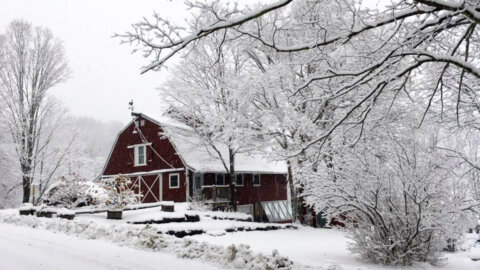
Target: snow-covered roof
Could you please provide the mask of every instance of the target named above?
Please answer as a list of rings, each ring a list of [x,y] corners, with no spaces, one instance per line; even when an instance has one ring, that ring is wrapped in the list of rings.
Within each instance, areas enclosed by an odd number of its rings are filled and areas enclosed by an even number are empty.
[[[226,172],[225,168],[221,160],[211,147],[207,146],[197,134],[188,126],[174,119],[164,116],[157,120],[148,117],[142,114],[143,117],[161,126],[164,130],[165,134],[174,146],[186,166],[197,172]],[[286,174],[287,170],[286,162],[271,160],[261,153],[237,153],[235,156],[235,171],[239,173],[245,173],[249,172],[258,173],[263,173]],[[229,158],[227,145],[217,144],[215,148],[219,149],[227,164],[229,164]]]

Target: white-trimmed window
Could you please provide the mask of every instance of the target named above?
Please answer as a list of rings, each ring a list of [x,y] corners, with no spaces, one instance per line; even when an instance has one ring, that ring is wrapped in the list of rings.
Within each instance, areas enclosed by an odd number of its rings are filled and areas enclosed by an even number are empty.
[[[236,186],[243,186],[244,184],[244,175],[242,174],[236,174],[235,177],[235,182]]]
[[[134,148],[134,158],[135,166],[142,166],[147,164],[146,157],[146,145],[136,145]]]
[[[216,174],[215,183],[216,186],[224,186],[225,184],[225,175],[223,174]]]
[[[261,185],[261,181],[260,174],[253,174],[253,180],[252,178],[253,184],[253,186],[259,186]]]
[[[179,188],[180,186],[180,180],[179,175],[178,173],[174,173],[169,175],[169,187],[170,189]]]

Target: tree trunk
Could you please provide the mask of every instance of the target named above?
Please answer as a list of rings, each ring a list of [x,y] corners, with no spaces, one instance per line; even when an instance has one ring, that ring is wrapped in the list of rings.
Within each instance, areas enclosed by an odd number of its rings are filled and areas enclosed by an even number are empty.
[[[23,182],[23,203],[27,203],[30,202],[30,198],[31,180],[31,176],[27,174],[24,174],[22,178]]]
[[[235,165],[234,167],[235,156],[232,150],[230,148],[229,150],[229,154],[230,162],[229,167],[230,165],[229,173],[230,183],[229,187],[230,191],[231,203],[232,210],[236,212],[237,210],[237,205],[235,193],[236,193],[235,173]]]
[[[287,175],[287,179],[290,191],[290,197],[292,212],[292,221],[294,222],[299,219],[298,218],[298,200],[295,189],[295,186],[293,182],[293,173],[290,160],[288,160],[287,163],[288,174]]]
[[[33,137],[33,134],[27,132],[27,138],[22,142],[27,145],[21,145],[22,149],[24,149],[24,159],[21,165],[22,174],[23,194],[23,203],[27,203],[30,202],[30,194],[31,186],[33,175],[32,170],[33,172],[33,157],[34,153],[32,137]]]
[[[305,225],[309,225],[310,224],[305,224],[305,222],[306,206],[305,201],[302,195],[304,188],[303,184],[300,184],[297,191],[297,211],[298,219],[300,223]]]

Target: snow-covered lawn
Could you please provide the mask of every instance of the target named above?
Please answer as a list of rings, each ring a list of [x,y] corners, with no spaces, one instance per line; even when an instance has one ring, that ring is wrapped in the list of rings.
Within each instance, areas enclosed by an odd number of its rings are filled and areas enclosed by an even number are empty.
[[[252,250],[258,252],[269,252],[273,249],[277,249],[283,256],[289,257],[292,261],[319,268],[337,270],[365,270],[370,269],[374,270],[393,269],[418,269],[459,270],[480,270],[480,261],[475,262],[470,259],[475,253],[480,251],[480,246],[467,251],[460,251],[453,254],[446,254],[446,264],[439,267],[434,267],[427,264],[414,266],[410,268],[392,267],[388,267],[370,264],[359,260],[347,250],[349,240],[342,231],[331,229],[318,229],[307,227],[299,227],[299,229],[286,231],[282,230],[277,231],[257,232],[240,232],[214,237],[206,234],[193,236],[189,238],[201,241],[205,241],[214,244],[227,246],[233,244],[244,244],[249,245]],[[464,249],[470,249],[475,241],[479,236],[475,234],[468,234]]]
[[[122,246],[102,240],[86,240],[60,233],[55,233],[42,229],[0,223],[0,269],[5,270],[84,270],[127,269],[131,270],[138,269],[146,270],[155,269],[174,269],[183,270],[199,269],[212,270],[221,268],[195,260],[182,259],[170,254],[154,252]]]
[[[196,267],[200,269],[211,269],[215,267],[246,269],[300,269],[341,270],[420,269],[425,270],[480,270],[480,261],[472,261],[471,257],[480,256],[480,246],[471,248],[479,235],[468,234],[464,250],[453,254],[446,254],[447,262],[439,267],[423,264],[405,268],[374,265],[359,260],[347,250],[348,240],[343,232],[332,229],[317,229],[301,226],[297,229],[286,229],[271,231],[258,231],[226,233],[227,229],[237,227],[250,227],[255,228],[267,226],[261,223],[226,220],[214,220],[212,216],[227,218],[235,217],[236,213],[226,214],[204,212],[200,214],[200,222],[189,222],[143,225],[126,224],[133,221],[157,219],[179,216],[189,211],[185,205],[176,206],[177,211],[173,213],[160,212],[159,208],[151,208],[124,212],[124,220],[106,220],[106,213],[78,215],[73,221],[54,218],[50,219],[18,215],[18,210],[0,210],[0,269],[65,269],[65,267],[54,268],[51,261],[59,261],[54,266],[63,266],[73,264],[82,266],[82,269],[154,269],[159,265],[163,269],[187,269],[182,267]],[[183,239],[156,233],[171,230],[194,230],[202,228],[207,234],[188,236]],[[32,255],[24,260],[18,260],[24,255],[23,250]],[[46,261],[38,268],[30,267],[39,261]],[[19,264],[11,267],[3,267],[5,262]],[[185,258],[191,259],[188,264],[183,262]],[[1,222],[13,224],[7,226]],[[183,265],[177,267],[176,262]]]

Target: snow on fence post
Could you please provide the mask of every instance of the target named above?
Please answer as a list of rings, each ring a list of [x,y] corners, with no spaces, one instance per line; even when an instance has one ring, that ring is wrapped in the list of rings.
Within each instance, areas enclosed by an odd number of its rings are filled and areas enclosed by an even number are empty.
[[[174,212],[174,202],[172,201],[165,201],[161,203],[161,211],[168,212]]]

